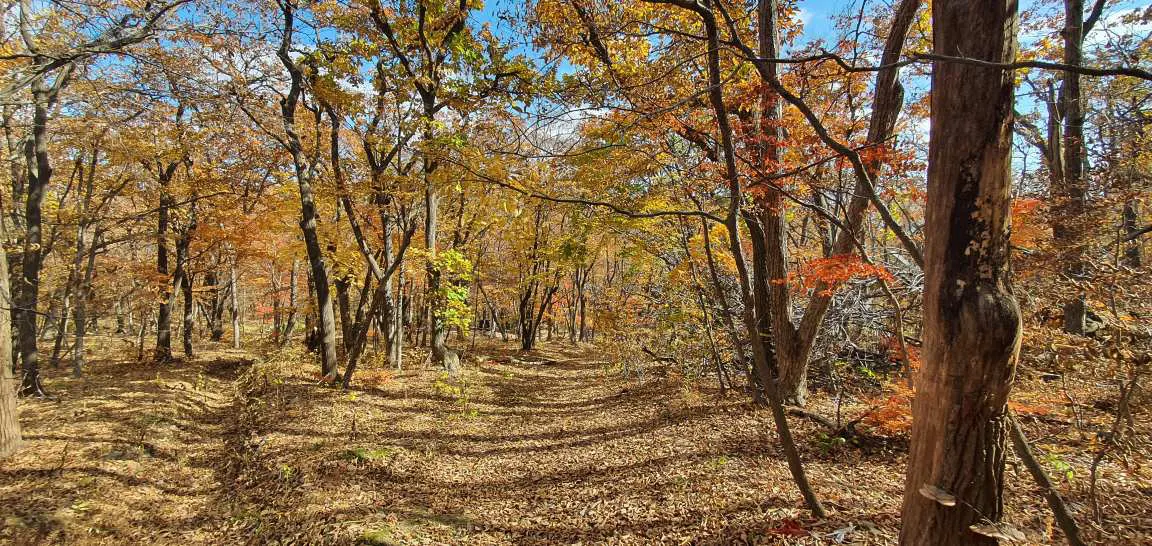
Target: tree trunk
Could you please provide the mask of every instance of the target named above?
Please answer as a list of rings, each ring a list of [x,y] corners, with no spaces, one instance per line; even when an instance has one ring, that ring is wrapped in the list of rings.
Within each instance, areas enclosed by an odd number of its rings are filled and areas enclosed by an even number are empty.
[[[1124,250],[1124,264],[1129,267],[1138,268],[1142,266],[1142,254],[1141,243],[1138,237],[1139,227],[1139,199],[1130,199],[1125,202],[1122,215],[1123,231],[1124,236],[1129,239]]]
[[[342,340],[341,346],[346,360],[351,346],[355,341],[354,326],[353,322],[349,292],[351,285],[350,279],[346,275],[334,280],[334,284],[336,295],[336,300],[340,323],[340,329]]]
[[[284,323],[283,333],[279,337],[281,346],[286,346],[290,341],[291,337],[294,332],[297,319],[298,295],[297,281],[298,261],[294,259],[290,275],[289,284],[289,292],[288,315]]]
[[[996,544],[998,540],[975,532],[969,527],[985,520],[998,523],[1003,511],[1003,472],[1008,431],[1007,401],[1014,377],[1022,327],[1017,305],[1011,290],[1009,224],[1014,87],[1012,71],[957,63],[935,62],[932,73],[930,135],[927,188],[923,366],[915,379],[916,395],[913,404],[913,425],[902,517],[901,545]],[[1014,62],[1018,6],[1011,0],[939,0],[933,3],[933,50],[939,55],[968,57],[994,63]]]
[[[402,369],[405,315],[405,310],[409,305],[408,297],[405,289],[407,284],[402,273],[397,276],[396,301],[396,306],[394,312],[392,341],[389,347],[390,361],[393,366],[397,369]]]
[[[187,359],[193,357],[193,338],[195,323],[195,304],[192,284],[194,280],[189,273],[185,270],[182,283],[183,307],[182,342],[184,354]]]
[[[224,326],[223,322],[224,312],[226,305],[225,295],[220,286],[217,270],[213,269],[205,273],[204,283],[211,296],[211,304],[207,310],[205,317],[209,326],[210,334],[210,340],[214,342],[219,342],[223,339],[224,333]],[[229,291],[232,287],[230,285],[224,288]]]
[[[768,293],[771,317],[772,330],[776,336],[779,390],[785,402],[803,405],[807,394],[806,378],[808,362],[819,328],[831,302],[832,287],[821,283],[814,288],[798,325],[793,318],[791,290],[787,283],[778,282],[787,278],[787,242],[783,193],[775,189],[771,180],[762,183],[769,188],[760,204],[760,222],[763,232],[763,244],[760,254],[753,257],[764,276],[759,285]],[[898,62],[910,27],[921,4],[920,0],[903,0],[895,10],[879,65],[887,67],[877,72],[874,102],[866,142],[870,146],[886,146],[891,137],[902,105],[903,89],[899,81]],[[872,181],[883,166],[878,160],[866,163],[867,176],[857,176],[852,198],[845,213],[844,230],[839,232],[830,250],[834,256],[853,253],[873,188]],[[780,97],[765,93],[761,110],[761,131],[769,136],[760,147],[759,153],[770,165],[778,162],[779,152],[775,143],[784,141]],[[760,28],[758,54],[769,59],[779,57],[779,33],[774,2],[761,2],[758,12]],[[776,63],[765,63],[759,67],[764,80],[773,81],[778,77]]]
[[[316,159],[305,160],[302,144],[295,127],[295,113],[303,87],[303,74],[289,53],[294,34],[295,8],[293,3],[285,2],[280,5],[283,18],[283,30],[277,56],[290,75],[291,83],[288,93],[281,101],[281,117],[285,138],[284,143],[292,158],[300,196],[301,216],[299,225],[305,242],[315,297],[315,311],[319,329],[318,336],[322,375],[326,381],[333,381],[337,378],[336,328],[327,270],[317,230],[319,220],[316,209],[315,197],[312,185],[316,168]]]
[[[178,164],[173,163],[159,173],[160,196],[158,210],[157,239],[157,273],[166,279],[170,273],[167,239],[169,227],[169,216],[173,201],[168,189],[171,178]],[[171,359],[171,304],[172,296],[169,290],[170,283],[166,281],[163,286],[158,311],[156,329],[156,346],[154,350],[154,360],[161,362]]]
[[[178,293],[183,297],[182,318],[182,347],[185,357],[191,358],[193,355],[192,336],[194,325],[194,299],[192,291],[192,280],[189,268],[191,239],[197,226],[195,204],[190,211],[189,224],[182,229],[176,243],[176,268],[173,278],[172,290],[169,302],[169,310]]]
[[[1062,144],[1064,180],[1057,194],[1059,205],[1054,213],[1059,217],[1053,235],[1058,248],[1064,249],[1065,273],[1074,279],[1083,279],[1087,274],[1084,253],[1082,232],[1087,203],[1087,185],[1084,175],[1084,153],[1083,130],[1085,119],[1083,108],[1080,74],[1066,70],[1062,75],[1059,104],[1063,119],[1063,140]],[[1084,13],[1084,0],[1065,0],[1065,25],[1061,32],[1064,44],[1063,63],[1072,66],[1079,66],[1083,63]],[[1067,333],[1085,334],[1088,308],[1083,295],[1078,295],[1064,306],[1064,328]]]
[[[58,368],[60,359],[63,352],[63,346],[66,338],[69,325],[71,322],[71,301],[72,297],[71,292],[72,285],[76,283],[75,276],[80,265],[74,263],[74,268],[70,275],[65,290],[64,299],[61,305],[60,317],[58,321],[57,330],[54,339],[52,354],[50,358],[53,368]],[[76,260],[81,261],[80,255],[77,253]]]
[[[77,244],[86,255],[86,262],[82,276],[77,287],[75,309],[75,345],[73,349],[73,377],[80,377],[86,364],[86,338],[88,317],[87,313],[88,305],[92,290],[92,281],[94,277],[97,236],[93,237],[92,241],[85,246],[82,235]]]
[[[21,444],[21,430],[17,410],[17,394],[18,382],[13,372],[12,359],[11,314],[0,311],[0,460],[17,451]],[[8,261],[3,245],[0,245],[0,305],[12,308],[12,301],[9,292],[9,282]],[[0,241],[6,240],[3,223],[0,221]]]
[[[42,236],[42,202],[53,172],[47,146],[47,125],[50,109],[54,100],[54,92],[48,88],[42,78],[35,81],[32,86],[33,112],[31,137],[25,144],[26,185],[25,204],[25,218],[26,232],[22,264],[22,284],[16,306],[20,308],[18,328],[19,343],[23,366],[22,395],[44,396],[39,374],[39,359],[37,339],[38,298],[41,268],[43,263]]]
[[[240,311],[239,306],[239,288],[236,269],[236,258],[232,258],[234,260],[230,263],[229,270],[230,300],[233,340],[232,345],[233,349],[241,349],[241,343]]]
[[[694,2],[686,7],[699,15],[704,25],[707,43],[706,55],[708,79],[708,96],[720,135],[720,149],[723,153],[724,173],[730,194],[728,208],[724,223],[728,233],[730,251],[736,266],[741,298],[744,305],[743,321],[750,338],[755,365],[760,377],[771,378],[775,372],[776,360],[771,332],[766,336],[760,336],[763,325],[770,329],[771,321],[760,321],[759,317],[768,313],[769,309],[756,307],[758,299],[753,297],[739,229],[740,211],[743,204],[743,190],[738,169],[732,128],[728,118],[729,110],[724,101],[720,58],[721,42],[716,16],[711,9]],[[824,518],[825,512],[808,480],[794,442],[776,383],[770,380],[764,382],[764,388],[784,454],[793,480],[814,516]],[[759,6],[760,10],[775,13],[775,2],[765,0],[770,6]],[[606,285],[611,285],[611,275],[606,275]]]

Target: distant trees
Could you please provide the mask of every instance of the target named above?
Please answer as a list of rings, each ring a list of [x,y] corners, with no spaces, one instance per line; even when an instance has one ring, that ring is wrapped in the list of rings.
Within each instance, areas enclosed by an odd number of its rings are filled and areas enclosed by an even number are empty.
[[[118,333],[152,341],[154,362],[172,362],[173,308],[185,358],[203,341],[226,342],[225,315],[230,311],[232,348],[245,336],[265,335],[274,351],[298,340],[302,322],[323,382],[355,386],[357,366],[400,365],[413,354],[451,372],[482,328],[528,351],[565,333],[570,344],[595,340],[628,375],[648,361],[697,380],[712,373],[724,392],[739,383],[770,410],[791,475],[812,514],[824,513],[790,429],[789,414],[809,417],[843,439],[856,432],[804,409],[810,373],[833,377],[847,367],[843,352],[873,352],[880,367],[898,368],[915,386],[912,431],[902,542],[909,544],[985,543],[1001,512],[1007,411],[1022,327],[1009,260],[1011,216],[1035,209],[1027,257],[1048,257],[1063,289],[1081,285],[1100,248],[1108,246],[1116,278],[1140,279],[1149,174],[1148,79],[1081,79],[1085,58],[1144,59],[1148,40],[1120,40],[1087,52],[1084,37],[1101,19],[1104,2],[1063,4],[1059,46],[1042,48],[1043,65],[1015,63],[1017,11],[1008,0],[936,0],[930,29],[918,0],[853,15],[834,43],[797,43],[802,22],[787,2],[722,0],[546,1],[528,3],[526,29],[546,62],[527,59],[488,26],[476,24],[478,2],[420,0],[319,3],[279,0],[273,4],[215,8],[177,1],[160,7],[96,2],[89,17],[26,1],[0,14],[19,23],[0,96],[25,100],[3,106],[5,235],[13,314],[0,320],[0,362],[13,348],[3,329],[15,327],[24,394],[41,396],[39,340],[55,337],[52,364],[70,359],[81,374],[94,329],[115,314]],[[19,439],[7,366],[0,383],[0,455]],[[1017,132],[1043,156],[1011,183],[1012,133]],[[1041,111],[1016,115],[1015,77],[1023,73]],[[1078,292],[1064,314],[1069,331],[1078,332],[1092,294]],[[144,39],[182,5],[189,20],[160,40]],[[1090,200],[1117,220],[1107,229],[1088,226]],[[116,46],[133,48],[102,63],[84,62]],[[1059,73],[1059,82],[1033,78],[1037,66]],[[50,32],[76,21],[89,23],[74,34]],[[200,34],[196,23],[222,26]]]

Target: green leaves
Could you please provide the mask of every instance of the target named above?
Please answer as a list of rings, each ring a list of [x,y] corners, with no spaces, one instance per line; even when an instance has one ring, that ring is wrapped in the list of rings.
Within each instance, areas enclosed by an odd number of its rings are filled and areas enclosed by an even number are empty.
[[[461,253],[453,248],[440,253],[431,260],[431,266],[441,280],[435,295],[436,302],[435,316],[447,327],[469,328],[474,313],[468,302],[470,291],[468,284],[473,278],[473,264]]]

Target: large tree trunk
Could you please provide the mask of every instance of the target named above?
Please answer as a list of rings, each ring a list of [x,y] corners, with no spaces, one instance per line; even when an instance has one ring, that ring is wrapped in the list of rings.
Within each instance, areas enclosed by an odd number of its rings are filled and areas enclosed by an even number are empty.
[[[915,379],[914,417],[903,509],[901,543],[909,545],[997,544],[997,540],[970,529],[986,519],[998,523],[1003,511],[1003,472],[1008,429],[1007,400],[1013,381],[1022,328],[1018,308],[1011,290],[1009,224],[1014,82],[1012,71],[958,63],[936,62],[933,68],[931,95],[932,109],[927,188],[923,366]],[[994,63],[1012,63],[1015,59],[1017,5],[1012,0],[939,0],[933,3],[934,52],[941,55],[969,57]]]
[[[319,350],[321,358],[321,369],[323,377],[330,382],[337,378],[337,360],[335,334],[336,328],[333,306],[327,271],[322,254],[317,233],[317,220],[310,183],[306,183],[301,180],[300,184],[303,214],[301,224],[307,248],[312,282],[314,291],[317,323],[319,330]]]
[[[21,211],[24,199],[23,195],[26,184],[27,168],[18,161],[9,161],[9,175],[11,183],[11,193],[8,208],[2,211],[3,217],[0,217],[0,227],[5,233],[2,241],[5,245],[16,242],[8,239],[8,233],[21,233],[23,229],[23,215]],[[8,323],[9,338],[6,342],[11,356],[11,370],[20,365],[19,346],[15,325],[20,322],[19,301],[19,282],[12,286],[9,274],[21,279],[23,275],[19,272],[22,254],[6,254],[6,262],[3,267],[8,272],[3,281],[9,286],[8,297],[4,302],[8,305]],[[17,109],[14,104],[5,104],[2,108],[2,123],[5,139],[5,146],[8,157],[19,157],[23,153],[24,139],[17,137],[13,122]]]
[[[19,343],[23,366],[22,394],[40,396],[44,395],[39,375],[39,358],[37,340],[38,295],[43,258],[42,241],[42,203],[52,172],[47,145],[47,125],[53,94],[41,78],[32,83],[33,113],[31,138],[26,142],[25,149],[26,176],[25,213],[26,232],[22,263],[22,283],[17,304],[20,310],[18,328]]]

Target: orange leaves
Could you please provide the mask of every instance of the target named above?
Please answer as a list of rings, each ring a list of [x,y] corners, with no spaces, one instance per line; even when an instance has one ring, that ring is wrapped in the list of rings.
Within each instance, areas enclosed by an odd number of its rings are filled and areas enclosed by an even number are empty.
[[[1018,198],[1012,200],[1011,209],[1012,230],[1011,237],[1011,243],[1016,246],[1029,248],[1036,247],[1044,237],[1046,230],[1046,224],[1043,214],[1045,208],[1041,199],[1029,198]]]
[[[887,281],[892,280],[892,275],[885,268],[866,263],[854,254],[847,254],[811,260],[802,267],[792,282],[797,282],[806,289],[814,289],[823,284],[821,295],[829,295],[840,285],[854,278],[863,278],[872,277]]]
[[[1042,416],[1050,414],[1053,411],[1049,407],[1031,404],[1019,401],[1011,400],[1008,404],[1009,408],[1015,413],[1023,415],[1031,415]]]
[[[917,159],[914,148],[908,147],[894,148],[886,143],[867,147],[859,151],[858,155],[863,163],[878,172],[883,168],[887,168],[892,174],[902,175],[906,173],[920,170],[924,168],[924,164]]]
[[[883,397],[877,407],[861,420],[863,424],[867,425],[884,434],[891,435],[905,434],[911,430],[912,420],[911,404],[914,393],[904,380],[897,380],[887,385]]]
[[[892,335],[884,339],[884,345],[887,352],[890,356],[890,361],[904,365],[906,364],[913,371],[919,370],[921,362],[921,353],[920,348],[909,344],[902,346],[898,339]],[[908,354],[903,355],[904,347],[906,347]]]

